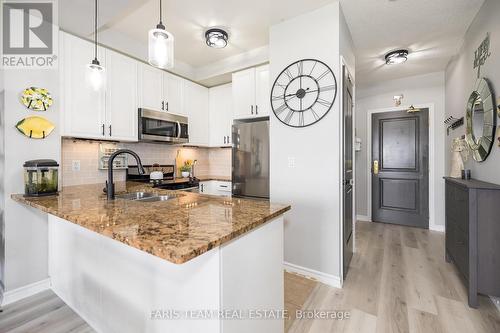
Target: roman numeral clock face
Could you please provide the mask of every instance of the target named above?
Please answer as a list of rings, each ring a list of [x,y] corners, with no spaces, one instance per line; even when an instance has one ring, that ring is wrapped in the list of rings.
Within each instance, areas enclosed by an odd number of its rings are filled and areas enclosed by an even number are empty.
[[[310,59],[304,59],[293,63],[284,69],[276,79],[272,88],[271,97],[271,105],[274,113],[281,122],[292,127],[305,127],[313,124],[319,121],[329,112],[335,101],[337,90],[337,85],[335,76],[331,69],[324,63],[318,60]]]

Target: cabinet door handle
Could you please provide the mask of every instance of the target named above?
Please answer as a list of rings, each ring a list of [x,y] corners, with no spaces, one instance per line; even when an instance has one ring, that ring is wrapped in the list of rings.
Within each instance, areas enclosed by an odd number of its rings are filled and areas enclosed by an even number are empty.
[[[162,101],[162,105],[161,109],[164,110],[166,109],[164,108],[165,106],[165,102],[163,101]]]
[[[204,184],[201,184],[201,192],[204,192]]]
[[[166,111],[169,111],[169,104],[170,103],[166,102]]]
[[[109,135],[111,138],[112,134],[112,125],[109,125]]]
[[[258,105],[255,105],[255,113],[257,116],[258,112]]]
[[[227,141],[228,145],[230,142],[230,138],[231,137],[227,136]]]
[[[253,105],[251,105],[251,113],[253,116]]]
[[[226,136],[224,136],[224,144],[226,144]]]
[[[101,127],[102,127],[102,136],[105,136],[105,126],[103,123]]]

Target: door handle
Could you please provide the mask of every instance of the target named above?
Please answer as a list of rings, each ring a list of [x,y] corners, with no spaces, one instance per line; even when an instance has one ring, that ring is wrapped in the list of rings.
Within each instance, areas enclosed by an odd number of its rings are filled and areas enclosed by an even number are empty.
[[[165,110],[165,103],[166,102],[162,101],[162,105],[161,109],[164,110]]]
[[[166,102],[166,110],[168,113],[169,109],[169,102]]]
[[[109,125],[109,135],[111,138],[112,134],[112,125]]]
[[[177,121],[177,127],[178,129],[177,138],[180,138],[182,129],[180,122]],[[167,110],[168,112],[168,107]]]
[[[374,160],[373,163],[373,174],[378,175],[379,171],[379,162],[378,160]]]
[[[257,116],[258,113],[258,105],[255,105],[255,112]]]
[[[105,136],[105,126],[106,125],[102,124],[102,136]]]
[[[224,136],[224,144],[226,144],[226,136]]]
[[[251,105],[251,113],[253,116],[253,105]]]

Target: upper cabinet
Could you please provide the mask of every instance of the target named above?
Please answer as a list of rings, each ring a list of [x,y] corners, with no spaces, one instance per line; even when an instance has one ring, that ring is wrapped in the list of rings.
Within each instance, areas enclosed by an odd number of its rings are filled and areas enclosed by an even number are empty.
[[[164,105],[165,111],[177,114],[183,115],[187,115],[187,111],[184,110],[184,95],[185,83],[187,80],[172,74],[165,72],[163,74],[163,86],[165,106]]]
[[[110,50],[106,50],[106,68],[108,76],[106,91],[106,109],[105,117],[107,126],[106,131],[110,138],[121,141],[136,141],[138,138],[138,114],[137,91],[137,62],[133,59]]]
[[[185,83],[184,105],[189,124],[188,130],[189,132],[189,145],[204,146],[209,146],[209,101],[208,90],[207,88],[192,82],[186,80]]]
[[[63,126],[62,131],[63,136],[82,138],[106,140],[137,141],[137,119],[136,80],[137,74],[136,63],[132,60],[115,52],[98,47],[98,58],[106,70],[106,88],[95,92],[86,82],[86,67],[94,57],[94,47],[92,43],[65,33],[61,33],[61,53],[62,58],[61,78],[62,104],[64,108],[61,113]]]
[[[233,111],[235,118],[251,118],[267,116],[269,115],[269,93],[270,89],[269,84],[269,65],[265,65],[249,69],[234,73],[232,77],[232,89]]]
[[[139,63],[138,78],[139,107],[155,110],[165,110],[165,103],[163,97],[163,89],[162,84],[164,71],[158,69],[149,65],[141,63],[140,65]]]
[[[232,110],[232,84],[226,84],[209,89],[209,112],[210,146],[218,147],[231,146],[232,140],[231,136],[233,115]]]
[[[171,112],[176,114],[185,115],[186,113],[184,109],[184,84],[185,80],[177,76],[151,66],[146,64],[140,64],[138,79],[139,85],[138,89],[139,93],[139,107],[155,110]]]

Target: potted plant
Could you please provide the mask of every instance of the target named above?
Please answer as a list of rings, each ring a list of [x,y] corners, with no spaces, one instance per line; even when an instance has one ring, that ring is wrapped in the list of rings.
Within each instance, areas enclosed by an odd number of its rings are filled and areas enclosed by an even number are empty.
[[[188,160],[186,160],[182,166],[180,168],[181,174],[183,178],[185,178],[189,177],[191,170],[192,165],[192,161]]]

